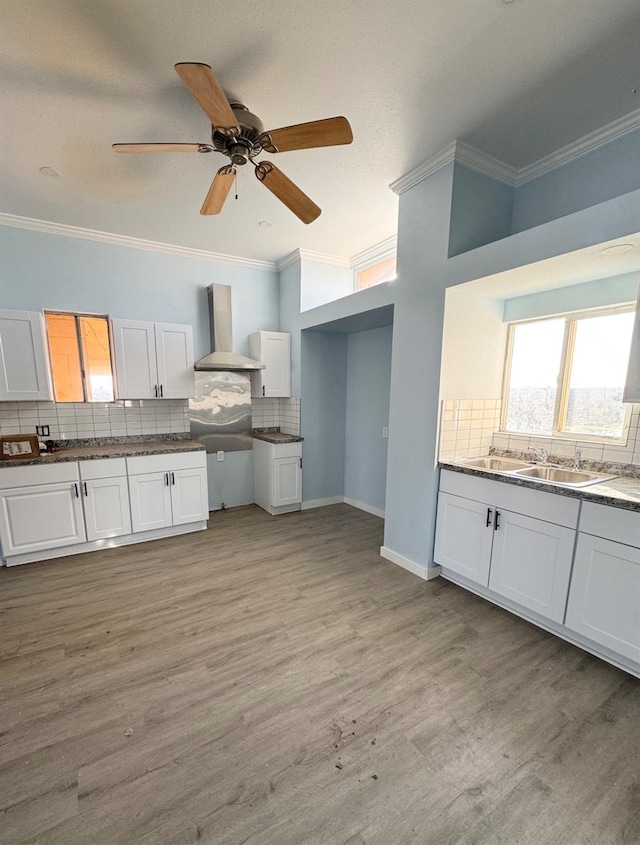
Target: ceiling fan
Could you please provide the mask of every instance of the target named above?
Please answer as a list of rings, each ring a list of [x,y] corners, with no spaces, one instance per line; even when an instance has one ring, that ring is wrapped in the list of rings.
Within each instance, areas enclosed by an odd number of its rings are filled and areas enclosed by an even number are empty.
[[[218,169],[200,212],[204,215],[212,215],[220,213],[237,173],[237,167],[250,163],[254,165],[256,177],[304,223],[311,223],[320,215],[321,209],[281,171],[269,161],[256,161],[261,152],[274,153],[351,143],[354,138],[347,118],[337,117],[299,124],[265,132],[262,121],[242,104],[228,101],[210,66],[200,63],[178,63],[174,67],[183,82],[202,108],[212,124],[212,143],[148,143],[112,144],[116,153],[185,152],[204,153],[217,152],[227,156],[231,162]]]

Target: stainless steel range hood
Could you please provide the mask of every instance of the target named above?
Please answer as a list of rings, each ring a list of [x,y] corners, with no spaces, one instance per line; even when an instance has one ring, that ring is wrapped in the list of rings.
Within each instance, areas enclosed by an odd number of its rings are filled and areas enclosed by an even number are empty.
[[[210,313],[213,352],[198,360],[195,364],[195,371],[205,371],[257,370],[265,368],[265,364],[233,352],[232,318],[231,303],[231,287],[227,285],[213,284],[208,287],[209,315]]]

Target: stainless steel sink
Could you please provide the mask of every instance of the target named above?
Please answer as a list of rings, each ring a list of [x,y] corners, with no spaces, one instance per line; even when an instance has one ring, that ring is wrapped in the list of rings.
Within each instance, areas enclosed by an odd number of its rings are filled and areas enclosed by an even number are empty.
[[[537,465],[523,469],[515,470],[513,474],[519,477],[527,478],[539,481],[558,485],[578,488],[600,483],[616,477],[606,474],[541,465]]]
[[[523,461],[495,456],[489,456],[480,458],[458,459],[456,463],[475,468],[498,472],[508,472],[531,467],[531,463]]]

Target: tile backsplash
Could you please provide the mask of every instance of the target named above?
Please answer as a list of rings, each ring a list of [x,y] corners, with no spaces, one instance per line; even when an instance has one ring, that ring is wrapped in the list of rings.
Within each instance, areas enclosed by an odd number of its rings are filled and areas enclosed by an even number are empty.
[[[283,433],[299,436],[301,427],[300,420],[300,398],[252,398],[252,428],[258,428],[279,427]]]
[[[585,440],[509,434],[499,431],[501,399],[484,399],[480,400],[443,400],[439,456],[443,458],[462,457],[476,457],[487,454],[491,448],[526,454],[531,448],[547,450],[551,455],[560,458],[572,458],[578,448],[581,452],[581,458],[586,461],[640,465],[640,404],[632,405],[630,420],[625,443],[599,443]]]
[[[478,400],[444,400],[442,404],[442,418],[439,454],[441,458],[462,457],[476,457],[488,453],[495,431],[499,428],[501,399],[480,399]]]
[[[48,425],[50,429],[50,438],[56,440],[103,437],[181,433],[190,431],[188,400],[122,400],[110,403],[7,402],[0,402],[0,435],[36,433],[36,425]]]

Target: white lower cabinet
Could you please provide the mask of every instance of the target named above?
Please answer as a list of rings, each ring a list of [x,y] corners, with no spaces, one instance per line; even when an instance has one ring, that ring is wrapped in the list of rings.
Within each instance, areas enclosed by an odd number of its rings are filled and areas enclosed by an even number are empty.
[[[205,528],[208,515],[208,499],[205,451],[124,458],[115,458],[0,468],[0,548],[5,565],[30,562],[99,548],[153,538],[154,530],[160,537]],[[134,539],[139,532],[148,532],[146,537]],[[132,474],[128,475],[128,465],[132,461]],[[157,471],[159,461],[164,471]]]
[[[598,536],[581,532],[578,540],[565,623],[568,628],[611,650],[640,664],[640,514],[585,503],[580,526],[609,536]]]
[[[3,556],[8,557],[78,544],[86,540],[84,519],[78,481],[19,487],[0,490],[0,534]]]
[[[434,559],[444,570],[456,574],[548,619],[562,623],[564,618],[578,520],[579,502],[550,493],[515,486],[478,477],[442,470],[438,505]]]
[[[640,513],[633,511],[459,473],[442,470],[439,496],[434,559],[442,568],[442,575],[622,668],[640,677]]]
[[[254,502],[273,515],[299,510],[302,499],[302,442],[275,444],[253,438]]]
[[[561,623],[564,619],[576,532],[572,529],[507,511],[499,511],[498,528],[494,535],[489,584],[491,590],[547,618]]]
[[[132,527],[134,533],[204,521],[208,518],[208,494],[205,451],[171,455],[143,456],[127,459],[131,500]]]

